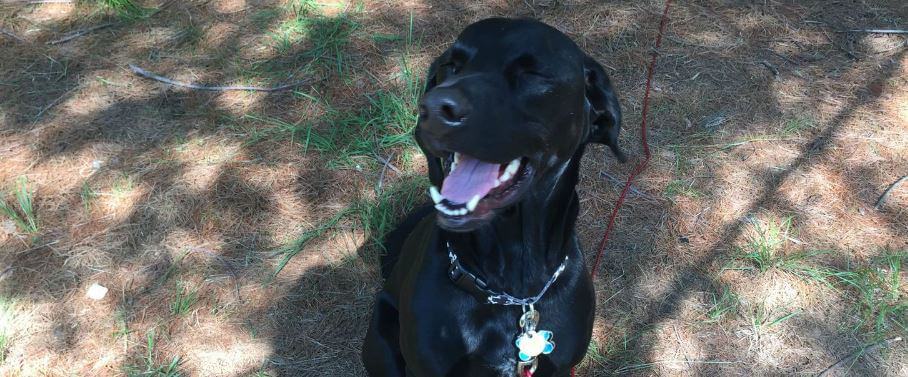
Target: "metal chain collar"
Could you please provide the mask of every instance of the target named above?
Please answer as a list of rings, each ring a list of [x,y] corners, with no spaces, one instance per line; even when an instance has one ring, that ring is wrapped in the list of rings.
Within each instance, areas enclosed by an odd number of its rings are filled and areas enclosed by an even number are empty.
[[[484,281],[475,275],[464,269],[449,242],[446,242],[450,264],[449,273],[449,277],[458,285],[477,295],[481,294],[486,296],[486,303],[490,304],[527,306],[532,305],[539,301],[545,293],[556,280],[566,267],[568,256],[566,255],[563,261],[539,293],[534,296],[523,298],[518,298],[506,293],[498,292],[488,289]]]

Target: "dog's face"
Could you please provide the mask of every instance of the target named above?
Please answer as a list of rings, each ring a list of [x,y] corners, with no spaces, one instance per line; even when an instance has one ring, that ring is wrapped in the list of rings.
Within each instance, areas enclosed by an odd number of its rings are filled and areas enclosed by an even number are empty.
[[[551,190],[576,151],[586,142],[606,143],[622,163],[625,158],[617,146],[621,115],[617,98],[602,67],[582,51],[564,34],[538,21],[491,18],[472,24],[463,31],[452,46],[432,63],[428,73],[426,89],[420,105],[419,122],[415,132],[416,140],[427,156],[432,187],[431,194],[438,210],[439,225],[451,231],[469,231],[492,219],[496,214],[517,203],[532,190]]]

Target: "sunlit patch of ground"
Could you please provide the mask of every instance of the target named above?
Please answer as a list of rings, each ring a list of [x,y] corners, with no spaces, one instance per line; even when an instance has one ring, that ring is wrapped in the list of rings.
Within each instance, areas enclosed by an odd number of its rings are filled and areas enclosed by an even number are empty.
[[[221,376],[364,375],[358,356],[379,274],[380,239],[408,209],[425,200],[425,162],[409,137],[425,69],[466,24],[493,15],[538,17],[566,33],[605,66],[621,97],[625,120],[621,143],[632,156],[631,164],[617,164],[606,149],[593,145],[583,163],[578,233],[590,262],[622,183],[640,155],[637,145],[646,71],[662,2],[538,1],[254,1],[165,2],[149,1],[82,1],[69,4],[0,3],[0,28],[22,39],[0,36],[0,197],[10,210],[0,213],[0,375],[166,375]],[[878,206],[882,193],[908,172],[908,41],[902,34],[842,33],[846,29],[893,28],[907,24],[902,3],[882,1],[867,5],[816,1],[785,4],[674,3],[654,78],[649,120],[653,159],[628,196],[596,279],[598,308],[592,344],[577,375],[814,375],[852,354],[857,357],[832,369],[832,373],[906,375],[908,342],[891,340],[908,336],[908,181],[894,187]],[[131,74],[128,63],[177,80],[198,84],[272,86],[309,79],[308,83],[284,92],[203,92],[169,86]],[[65,43],[46,45],[72,32],[111,23]],[[97,284],[108,289],[103,299],[88,298],[88,289]]]

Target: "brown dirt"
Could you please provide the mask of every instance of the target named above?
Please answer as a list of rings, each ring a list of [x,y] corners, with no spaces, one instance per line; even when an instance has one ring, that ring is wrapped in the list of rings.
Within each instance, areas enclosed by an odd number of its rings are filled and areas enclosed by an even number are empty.
[[[103,29],[58,46],[44,42],[115,18],[91,4],[0,4],[0,26],[25,40],[0,38],[0,188],[10,193],[21,175],[33,190],[40,232],[28,236],[0,220],[0,333],[8,338],[0,353],[0,375],[121,375],[132,365],[144,371],[149,333],[157,340],[151,356],[157,367],[179,355],[181,372],[195,376],[363,375],[358,350],[378,280],[371,234],[352,218],[308,244],[274,280],[268,280],[280,258],[272,252],[355,201],[371,197],[382,166],[369,158],[358,160],[362,169],[329,169],[329,158],[287,136],[248,143],[253,134],[273,130],[273,125],[244,118],[248,113],[289,123],[312,122],[324,132],[325,100],[343,113],[369,107],[363,95],[398,88],[402,55],[419,73],[470,22],[493,15],[538,17],[565,32],[606,67],[620,94],[626,118],[622,141],[628,151],[637,151],[645,70],[662,8],[662,1],[373,1],[319,5],[325,18],[346,14],[360,24],[345,48],[348,69],[316,68],[317,82],[302,93],[208,93],[169,87],[131,75],[129,63],[185,81],[266,85],[298,79],[312,43],[304,39],[284,51],[274,47],[273,36],[286,15],[267,11],[288,6],[285,1],[176,1],[152,18]],[[885,252],[908,251],[908,182],[894,190],[880,210],[873,207],[880,193],[908,171],[908,44],[906,36],[839,32],[846,29],[906,27],[908,7],[903,1],[697,2],[674,2],[654,77],[651,110],[653,161],[634,186],[648,196],[630,195],[621,212],[597,281],[599,301],[594,339],[599,351],[580,366],[578,375],[814,375],[874,339],[858,323],[855,292],[801,279],[782,270],[742,270],[741,251],[755,234],[754,225],[792,219],[792,231],[781,252],[829,251],[809,263],[846,269],[873,263]],[[578,231],[590,259],[620,189],[602,173],[623,179],[633,166],[616,164],[601,147],[593,147],[584,162]],[[899,342],[857,360],[846,372],[868,375],[908,375],[908,342]],[[715,322],[707,320],[712,295],[726,286],[741,299],[737,311]],[[383,184],[389,187],[425,172],[419,161],[407,162],[410,147],[390,150],[403,174],[388,172]],[[197,292],[198,301],[183,315],[170,312],[179,288]],[[111,289],[104,300],[92,301],[84,293],[94,281]],[[779,318],[788,313],[798,314],[773,326],[753,326],[756,317]],[[908,335],[895,324],[880,335],[886,338]],[[905,300],[908,277],[902,270],[898,297]],[[414,44],[404,46],[412,14]],[[87,206],[82,198],[85,186],[95,193]],[[402,36],[388,42],[373,35]]]

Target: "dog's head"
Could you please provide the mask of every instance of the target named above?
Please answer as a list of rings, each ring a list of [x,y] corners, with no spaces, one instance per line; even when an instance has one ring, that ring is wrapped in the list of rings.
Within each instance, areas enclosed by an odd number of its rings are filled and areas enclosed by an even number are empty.
[[[625,159],[617,144],[621,115],[618,99],[602,66],[583,52],[564,34],[538,20],[491,18],[471,24],[458,37],[454,44],[433,62],[429,70],[425,92],[419,107],[419,122],[415,132],[416,140],[426,155],[432,184],[431,194],[438,210],[439,225],[451,231],[469,231],[490,220],[499,212],[517,203],[531,190],[550,190],[576,152],[587,142],[604,143],[622,163]]]

